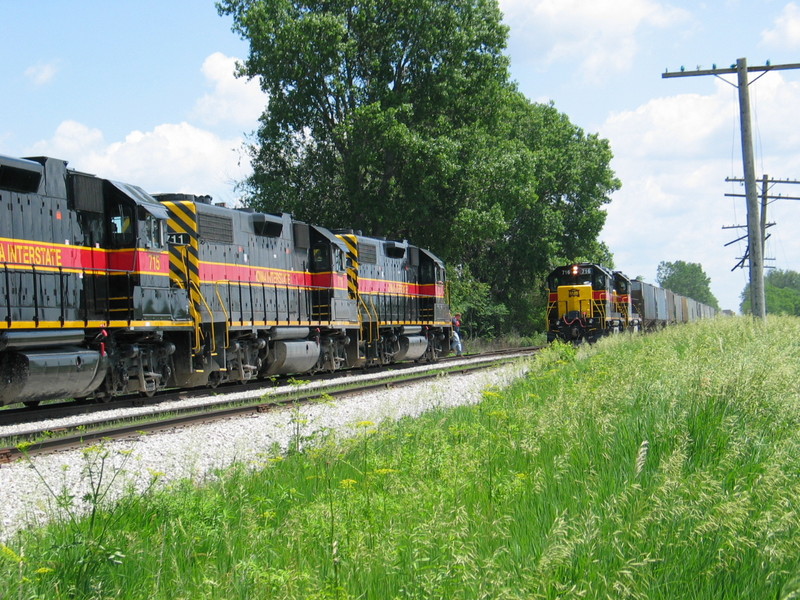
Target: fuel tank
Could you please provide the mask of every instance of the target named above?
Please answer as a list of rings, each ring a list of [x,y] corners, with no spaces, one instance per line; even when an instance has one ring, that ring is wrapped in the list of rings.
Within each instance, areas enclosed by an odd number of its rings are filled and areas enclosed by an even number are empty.
[[[408,336],[404,335],[399,338],[400,351],[394,356],[394,360],[398,361],[405,360],[416,360],[420,358],[424,355],[428,345],[428,339],[424,336]]]
[[[320,346],[316,341],[302,340],[295,341],[275,341],[271,347],[268,366],[264,374],[268,375],[298,373],[308,372],[315,366],[320,356]]]
[[[106,373],[107,359],[96,351],[75,347],[64,347],[57,349],[29,349],[3,352],[0,356],[0,405],[52,399],[64,399],[86,397],[100,386]]]

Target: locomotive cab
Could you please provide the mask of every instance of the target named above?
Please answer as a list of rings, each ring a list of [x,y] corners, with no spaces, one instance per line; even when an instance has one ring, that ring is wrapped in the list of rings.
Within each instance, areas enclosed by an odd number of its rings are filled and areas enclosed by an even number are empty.
[[[88,277],[86,283],[86,304],[106,326],[95,335],[102,338],[108,352],[111,366],[104,385],[95,395],[106,396],[135,392],[151,395],[170,384],[173,372],[171,355],[176,347],[164,337],[165,330],[186,326],[188,318],[186,291],[172,289],[169,278],[169,261],[166,238],[166,210],[152,197],[137,186],[109,180],[104,180],[80,173],[73,173],[70,179],[69,194],[71,204],[76,210],[84,232],[84,244],[105,249],[105,264]]]

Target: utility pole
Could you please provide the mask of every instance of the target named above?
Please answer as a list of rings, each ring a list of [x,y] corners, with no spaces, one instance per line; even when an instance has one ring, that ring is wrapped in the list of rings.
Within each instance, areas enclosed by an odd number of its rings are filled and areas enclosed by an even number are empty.
[[[755,174],[749,92],[748,72],[763,72],[754,82],[768,71],[775,70],[798,69],[800,64],[772,65],[748,68],[746,58],[741,58],[729,68],[718,69],[715,64],[711,70],[686,71],[682,68],[679,72],[664,72],[662,78],[708,75],[719,76],[725,74],[737,74],[739,95],[741,136],[744,173],[745,193],[747,201],[747,220],[749,247],[749,269],[751,296],[751,304],[754,316],[762,319],[766,316],[763,269],[762,225],[759,210]],[[728,84],[735,85],[724,79]]]

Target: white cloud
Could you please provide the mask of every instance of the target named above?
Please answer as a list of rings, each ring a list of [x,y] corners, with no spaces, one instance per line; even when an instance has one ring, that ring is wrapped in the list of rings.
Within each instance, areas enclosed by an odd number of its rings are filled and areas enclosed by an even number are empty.
[[[590,76],[601,67],[604,72],[611,70],[623,71],[629,68],[639,47],[638,38],[647,27],[665,28],[686,19],[689,13],[685,10],[652,0],[500,0],[506,23],[513,23],[516,30],[523,30],[530,39],[538,39],[537,46],[541,47],[548,63],[565,60],[579,60],[586,75]]]
[[[33,155],[46,155],[66,159],[71,159],[76,156],[84,155],[95,152],[104,146],[105,142],[101,131],[72,120],[68,120],[61,123],[57,128],[52,139],[36,142],[26,154]]]
[[[71,168],[96,174],[101,177],[138,185],[150,193],[171,192],[209,194],[219,201],[235,204],[237,199],[233,189],[235,183],[249,175],[249,161],[242,151],[243,138],[224,139],[212,132],[187,123],[159,125],[149,132],[134,131],[127,135],[123,141],[106,144],[101,132],[73,121],[61,123],[52,139],[39,142],[33,146],[31,154],[52,156],[69,159]]]
[[[248,175],[249,163],[241,160],[240,151],[243,142],[241,138],[223,139],[212,132],[184,123],[159,125],[149,132],[135,131],[127,135],[124,141],[111,144],[100,153],[89,157],[90,168],[100,174],[113,174],[117,177],[141,186],[152,193],[175,192],[209,194],[219,201],[234,201],[233,184]]]
[[[206,125],[214,125],[225,122],[240,126],[252,126],[266,107],[267,97],[261,90],[257,81],[234,77],[237,60],[218,52],[207,57],[202,66],[202,70],[209,84],[213,87],[213,91],[205,95],[197,101],[192,115]]]
[[[718,79],[715,93],[710,95],[690,94],[655,98],[633,110],[611,113],[602,128],[602,135],[613,140],[613,148],[616,155],[655,159],[663,159],[676,156],[693,157],[704,157],[718,153],[721,144],[729,140],[734,128],[738,128],[737,89]]]
[[[773,47],[790,48],[796,48],[800,47],[800,8],[794,2],[790,2],[784,8],[780,15],[775,19],[772,29],[763,30],[761,40],[762,44]]]
[[[39,86],[49,83],[55,76],[58,70],[56,63],[38,63],[27,68],[24,73],[26,78],[28,78],[34,85]]]
[[[69,160],[71,168],[96,174],[101,177],[138,185],[150,193],[170,192],[208,194],[218,201],[236,205],[238,198],[233,186],[250,175],[249,158],[244,150],[245,137],[237,132],[253,130],[264,104],[264,97],[255,83],[236,79],[233,74],[235,59],[216,53],[209,56],[203,64],[203,70],[214,89],[197,102],[193,116],[202,126],[188,122],[160,124],[149,131],[133,130],[122,141],[106,142],[102,130],[71,120],[62,121],[51,139],[39,141],[27,150],[26,155],[48,155]],[[232,125],[236,131],[233,135],[225,133]]]

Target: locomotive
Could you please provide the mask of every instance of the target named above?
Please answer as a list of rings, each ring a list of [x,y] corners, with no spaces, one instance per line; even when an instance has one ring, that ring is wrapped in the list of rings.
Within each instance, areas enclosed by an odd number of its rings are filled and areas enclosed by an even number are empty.
[[[369,237],[353,231],[336,232],[294,219],[290,214],[270,214],[212,204],[210,197],[182,194],[150,195],[141,188],[68,169],[66,161],[45,157],[23,159],[0,156],[0,355],[0,405],[64,398],[108,398],[133,392],[149,396],[166,388],[214,387],[225,382],[242,382],[279,375],[385,364],[403,360],[435,360],[449,353],[450,315],[445,296],[445,267],[433,253],[408,243]]]
[[[585,341],[593,342],[603,336],[626,331],[654,330],[665,326],[714,316],[716,311],[712,307],[662,288],[636,280],[632,281],[620,271],[613,271],[595,263],[579,263],[557,267],[547,277],[549,296],[547,312],[548,330],[547,337],[549,342],[558,339],[574,342]]]

